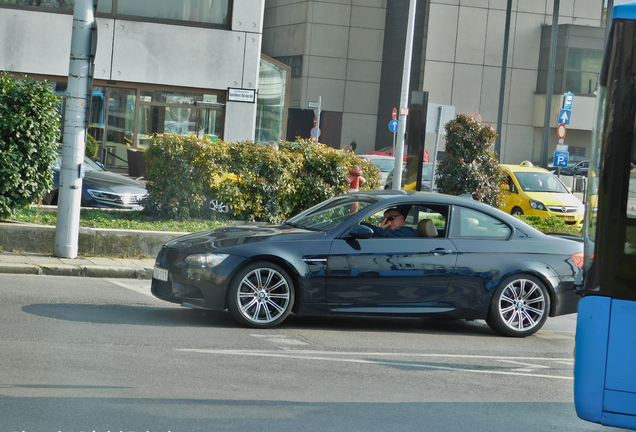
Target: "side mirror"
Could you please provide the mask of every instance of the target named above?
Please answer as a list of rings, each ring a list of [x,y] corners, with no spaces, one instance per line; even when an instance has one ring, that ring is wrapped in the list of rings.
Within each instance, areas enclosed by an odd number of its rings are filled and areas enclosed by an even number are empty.
[[[356,239],[367,239],[372,237],[374,233],[372,229],[368,227],[363,225],[359,225],[352,228],[349,233],[350,236]]]

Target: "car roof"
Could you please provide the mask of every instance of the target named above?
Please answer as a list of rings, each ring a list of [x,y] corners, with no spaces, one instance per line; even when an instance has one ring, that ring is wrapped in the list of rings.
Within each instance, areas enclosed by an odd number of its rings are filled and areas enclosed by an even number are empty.
[[[394,158],[393,156],[389,156],[376,154],[366,154],[362,155],[358,155],[358,157],[365,159],[381,159],[394,160]]]
[[[502,167],[512,172],[550,172],[542,167],[535,166],[528,162],[521,162],[523,163],[518,165],[506,164],[501,164]]]

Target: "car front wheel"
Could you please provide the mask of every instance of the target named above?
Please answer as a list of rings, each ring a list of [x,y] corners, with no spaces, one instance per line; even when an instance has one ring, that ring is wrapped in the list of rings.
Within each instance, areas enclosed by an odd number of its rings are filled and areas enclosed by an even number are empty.
[[[233,278],[228,293],[228,309],[233,318],[245,326],[256,328],[271,328],[281,323],[289,314],[292,308],[294,300],[294,290],[293,283],[286,271],[279,266],[269,262],[256,262],[245,267]]]
[[[491,301],[487,319],[487,324],[496,332],[504,336],[525,337],[536,333],[544,324],[548,316],[550,305],[550,299],[546,288],[536,277],[528,275],[517,275],[512,277],[505,279],[495,291]]]
[[[209,207],[212,211],[220,213],[229,213],[231,209],[230,208],[229,206],[222,202],[216,199],[212,199],[209,203]]]
[[[524,214],[522,209],[518,207],[514,207],[511,212],[511,215],[522,215]]]

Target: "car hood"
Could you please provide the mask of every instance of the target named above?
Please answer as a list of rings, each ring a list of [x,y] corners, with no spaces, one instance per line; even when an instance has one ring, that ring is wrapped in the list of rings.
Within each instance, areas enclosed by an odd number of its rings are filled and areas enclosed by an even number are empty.
[[[106,188],[119,193],[146,194],[146,187],[140,182],[135,180],[118,174],[106,171],[87,171],[85,174],[84,181],[87,187],[102,190]]]
[[[575,196],[571,194],[561,193],[537,192],[526,192],[526,195],[531,199],[536,200],[541,202],[547,206],[561,206],[576,207],[580,205],[581,201]]]
[[[309,231],[284,225],[260,226],[228,226],[220,227],[210,231],[200,232],[186,235],[167,242],[164,246],[180,250],[185,253],[212,252],[222,249],[241,247],[253,248],[255,243],[287,241],[303,241],[325,239],[325,233]]]

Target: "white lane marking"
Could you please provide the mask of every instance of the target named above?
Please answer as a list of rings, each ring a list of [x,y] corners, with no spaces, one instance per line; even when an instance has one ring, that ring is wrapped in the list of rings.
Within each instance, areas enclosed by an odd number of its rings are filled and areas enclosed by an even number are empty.
[[[155,298],[152,294],[150,288],[150,286],[144,287],[135,286],[135,285],[117,280],[109,279],[107,281],[124,288],[143,294],[153,298]]]
[[[535,374],[506,371],[481,370],[469,369],[458,367],[439,366],[429,365],[420,365],[409,363],[405,363],[394,361],[383,361],[362,359],[342,358],[334,358],[318,356],[309,356],[304,354],[312,351],[296,351],[292,353],[291,351],[282,352],[243,350],[216,350],[194,349],[174,349],[177,351],[224,355],[266,357],[325,361],[379,365],[386,365],[394,367],[410,367],[414,368],[456,371],[471,373],[507,375],[556,379],[573,380],[573,377],[569,377]],[[489,358],[489,356],[463,356],[453,355],[446,357],[465,358]],[[425,354],[415,355],[403,353],[400,355],[409,356],[426,356]],[[354,354],[371,356],[376,353],[356,353]],[[382,353],[385,355],[396,355],[394,354]],[[341,353],[335,353],[327,352],[332,355]],[[437,354],[436,356],[445,356]]]
[[[308,343],[301,341],[297,339],[292,339],[285,335],[268,335],[250,334],[250,336],[258,338],[262,338],[267,340],[270,342],[277,344],[290,345],[309,345]]]
[[[574,361],[556,361],[555,363],[563,364],[566,365],[570,366],[574,366]]]
[[[513,364],[528,366],[529,367],[523,368],[512,369],[513,371],[522,372],[531,372],[537,369],[549,369],[549,367],[547,366],[532,364],[509,360],[498,360],[499,362],[503,362]]]

